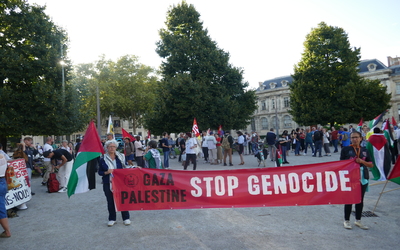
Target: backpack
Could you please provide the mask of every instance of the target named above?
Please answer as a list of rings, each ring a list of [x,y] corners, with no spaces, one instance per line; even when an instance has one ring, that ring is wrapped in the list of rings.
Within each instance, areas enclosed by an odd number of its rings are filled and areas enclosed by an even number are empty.
[[[242,135],[244,139],[244,143],[242,144],[246,145],[246,136],[244,135]]]
[[[56,177],[56,173],[50,173],[49,176],[49,178],[47,182],[48,193],[52,193],[60,191],[59,190],[59,183]]]
[[[319,131],[315,131],[314,134],[314,141],[322,140],[321,139],[321,132]]]
[[[162,148],[162,140],[159,140],[158,148]]]
[[[176,144],[175,142],[176,147],[179,147],[179,143],[181,138],[178,137],[176,140]]]
[[[346,133],[343,133],[342,140],[343,141],[349,140],[348,139],[348,133],[344,132]]]
[[[223,138],[221,146],[223,149],[230,149],[230,144],[228,138],[230,136],[227,136]]]

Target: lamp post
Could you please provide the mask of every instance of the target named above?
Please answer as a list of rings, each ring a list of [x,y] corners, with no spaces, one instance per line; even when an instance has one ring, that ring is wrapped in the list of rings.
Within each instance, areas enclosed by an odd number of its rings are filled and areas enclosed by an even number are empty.
[[[96,89],[96,98],[97,114],[97,128],[100,139],[101,137],[101,124],[100,109],[99,92],[99,85],[97,82]]]
[[[65,100],[65,79],[64,66],[65,64],[63,56],[63,45],[62,42],[60,47],[61,49],[61,59],[60,63],[62,68],[62,102],[66,101]]]

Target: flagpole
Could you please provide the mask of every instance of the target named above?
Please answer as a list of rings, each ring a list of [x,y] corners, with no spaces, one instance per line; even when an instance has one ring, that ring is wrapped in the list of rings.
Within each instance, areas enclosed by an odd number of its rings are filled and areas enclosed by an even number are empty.
[[[387,180],[381,192],[374,208],[372,212],[374,214],[376,208],[383,193],[384,189],[385,189],[387,184],[389,180]]]

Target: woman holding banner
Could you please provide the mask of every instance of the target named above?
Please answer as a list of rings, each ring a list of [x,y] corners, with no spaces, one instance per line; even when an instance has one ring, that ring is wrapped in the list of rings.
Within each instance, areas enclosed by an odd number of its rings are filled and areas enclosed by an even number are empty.
[[[116,140],[110,140],[105,143],[105,146],[107,149],[106,153],[103,158],[100,159],[100,164],[98,174],[102,176],[103,184],[103,190],[107,200],[108,209],[109,215],[108,220],[109,218],[108,227],[112,227],[116,222],[116,211],[113,196],[110,178],[112,175],[114,169],[119,169],[126,168],[124,155],[116,151],[118,144]],[[121,213],[123,221],[123,224],[127,226],[131,224],[129,211],[122,211]]]
[[[361,201],[359,204],[355,204],[355,216],[356,218],[355,225],[365,230],[370,229],[361,223],[361,218],[363,207],[363,203],[364,195],[368,188],[369,178],[369,172],[368,168],[372,168],[373,164],[370,159],[368,152],[365,147],[360,146],[362,139],[362,135],[359,131],[355,131],[350,134],[351,145],[342,148],[341,153],[340,160],[356,159],[354,160],[360,164],[361,180]],[[352,229],[350,222],[350,216],[352,208],[352,204],[346,204],[344,207],[344,217],[345,219],[344,224],[344,228],[348,229]]]
[[[5,173],[7,168],[7,161],[4,155],[0,154],[0,223],[4,230],[0,235],[0,238],[7,238],[11,236],[11,234],[7,216],[7,212],[5,204],[5,197],[8,191],[7,184],[5,177]]]

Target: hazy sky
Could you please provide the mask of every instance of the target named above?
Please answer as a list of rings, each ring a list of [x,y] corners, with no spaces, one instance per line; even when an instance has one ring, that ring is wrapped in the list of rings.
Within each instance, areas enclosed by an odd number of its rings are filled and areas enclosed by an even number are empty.
[[[293,73],[293,67],[300,60],[306,35],[323,20],[329,25],[341,27],[348,33],[351,46],[360,47],[362,59],[377,58],[387,66],[387,56],[400,56],[400,23],[399,16],[400,0],[287,0],[283,1],[275,0],[249,0],[245,1],[233,0],[187,0],[186,2],[193,5],[200,14],[204,27],[208,29],[210,37],[217,42],[219,47],[230,53],[231,57],[230,61],[234,66],[243,68],[245,80],[253,87],[257,87],[259,82]],[[28,0],[28,2],[47,6],[46,12],[56,24],[67,30],[70,40],[70,48],[68,55],[74,64],[95,62],[102,53],[108,58],[115,60],[119,57],[128,54],[139,56],[141,63],[158,68],[162,60],[155,51],[156,43],[159,39],[158,30],[164,27],[167,11],[171,5],[181,3],[177,0],[52,0]]]

